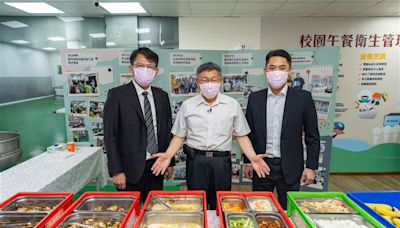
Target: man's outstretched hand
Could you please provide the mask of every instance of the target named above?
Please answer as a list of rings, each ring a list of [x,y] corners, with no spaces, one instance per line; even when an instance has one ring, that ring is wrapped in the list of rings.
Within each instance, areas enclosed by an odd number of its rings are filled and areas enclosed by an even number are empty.
[[[171,159],[166,153],[158,153],[153,155],[153,157],[157,158],[156,162],[153,165],[151,169],[152,173],[156,176],[160,175],[164,175],[170,163]]]

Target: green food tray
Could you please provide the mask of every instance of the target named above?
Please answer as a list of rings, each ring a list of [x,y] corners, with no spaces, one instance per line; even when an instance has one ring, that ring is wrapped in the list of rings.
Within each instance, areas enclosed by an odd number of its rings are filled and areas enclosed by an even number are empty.
[[[288,203],[287,214],[292,220],[298,228],[307,227],[311,228],[316,227],[310,218],[306,214],[306,213],[302,211],[300,207],[295,200],[298,198],[339,198],[343,200],[358,213],[358,215],[366,219],[369,223],[378,228],[385,228],[385,226],[383,225],[374,218],[360,207],[342,192],[288,192],[287,195]]]

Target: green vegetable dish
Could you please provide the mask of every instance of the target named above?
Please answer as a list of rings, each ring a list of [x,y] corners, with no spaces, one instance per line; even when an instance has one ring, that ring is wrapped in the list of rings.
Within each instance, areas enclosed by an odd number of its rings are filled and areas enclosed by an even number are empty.
[[[232,219],[229,219],[228,224],[229,224],[229,228],[252,228],[254,227],[254,223],[252,219],[250,218],[236,218]]]

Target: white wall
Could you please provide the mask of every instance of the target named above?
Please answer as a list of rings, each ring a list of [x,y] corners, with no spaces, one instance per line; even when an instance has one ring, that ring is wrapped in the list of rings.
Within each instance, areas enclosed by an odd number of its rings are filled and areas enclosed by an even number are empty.
[[[261,31],[261,18],[257,17],[237,17],[233,18],[223,17],[179,17],[179,49],[194,49],[217,50],[232,50],[238,44],[246,44],[248,49],[260,49]]]
[[[53,52],[49,54],[49,63],[51,68],[52,74],[52,84],[54,88],[55,95],[59,95],[62,96],[63,94],[63,85],[64,81],[62,77],[62,74],[59,74],[58,70],[58,66],[61,66],[61,61],[60,52]]]
[[[0,43],[0,104],[15,101],[44,96],[53,94],[52,81],[52,70],[49,59],[49,54],[46,52],[34,49],[2,43]]]
[[[45,77],[43,76],[51,77],[51,69],[49,63],[49,57],[47,52],[41,51],[34,49],[2,43],[0,43],[0,48],[1,52],[0,56],[0,77]]]
[[[261,48],[269,48],[273,49],[280,48],[294,48],[299,47],[300,36],[303,34],[308,34],[312,35],[317,34],[332,34],[336,33],[336,35],[351,34],[372,34],[393,33],[398,34],[400,30],[400,17],[265,17],[262,18],[261,35]]]

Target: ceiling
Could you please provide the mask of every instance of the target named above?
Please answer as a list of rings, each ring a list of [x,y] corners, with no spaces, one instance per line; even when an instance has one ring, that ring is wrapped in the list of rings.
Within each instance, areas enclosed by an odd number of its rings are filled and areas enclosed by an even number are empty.
[[[49,41],[46,37],[58,36],[75,41],[79,41],[79,45],[91,48],[104,48],[109,41],[115,42],[119,46],[136,46],[138,41],[136,30],[137,26],[142,27],[137,23],[135,15],[111,15],[101,7],[95,6],[96,0],[43,0],[49,4],[65,12],[64,14],[36,14],[32,15],[4,4],[8,1],[17,2],[32,2],[41,0],[0,0],[0,22],[17,20],[30,26],[29,27],[14,29],[0,24],[0,42],[12,44],[11,40],[26,40],[31,43],[21,45],[27,47],[39,49],[46,47],[67,48],[67,41],[57,42]],[[140,16],[169,17],[250,17],[262,17],[267,16],[276,17],[280,16],[323,17],[371,16],[400,17],[400,0],[213,0],[138,0],[148,13]],[[85,17],[84,21],[73,23],[65,23],[55,16],[78,16]],[[107,37],[102,39],[90,37],[89,33],[106,33]],[[135,0],[102,0],[102,2],[131,1]],[[124,43],[125,39],[133,42],[128,44]],[[172,31],[170,27],[166,29]],[[131,39],[136,36],[135,40]]]
[[[138,0],[147,11],[149,16],[197,16],[195,17],[216,16],[225,17],[232,16],[318,16],[400,16],[400,0],[213,0]],[[64,16],[102,17],[110,14],[102,8],[95,5],[96,0],[43,0],[51,5],[65,12]],[[19,10],[4,4],[3,2],[32,2],[41,0],[0,0],[0,16],[32,16],[32,15]],[[135,0],[102,0],[102,2],[114,2],[133,1]],[[37,16],[49,16],[55,14],[40,14]]]

